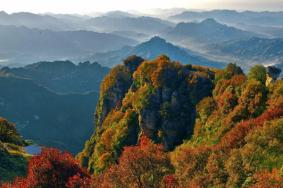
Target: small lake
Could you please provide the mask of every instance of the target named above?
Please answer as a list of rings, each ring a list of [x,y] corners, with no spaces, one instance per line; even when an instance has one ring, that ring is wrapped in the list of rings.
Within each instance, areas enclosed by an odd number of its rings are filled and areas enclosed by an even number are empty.
[[[28,154],[35,155],[39,154],[41,151],[41,147],[38,145],[29,145],[31,146],[27,146],[26,145],[25,150]]]

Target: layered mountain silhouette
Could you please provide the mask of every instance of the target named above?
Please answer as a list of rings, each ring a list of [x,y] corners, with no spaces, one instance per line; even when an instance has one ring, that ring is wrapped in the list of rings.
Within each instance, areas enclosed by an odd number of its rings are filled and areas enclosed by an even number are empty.
[[[114,31],[110,33],[120,36],[134,39],[140,42],[142,42],[149,38],[150,38],[151,35],[149,34],[142,33],[137,31],[117,30],[119,31]]]
[[[11,68],[7,67],[0,69],[0,75],[5,75],[23,78],[29,79],[37,84],[45,87],[52,91],[65,94],[74,93],[99,92],[99,88],[100,82],[107,73],[108,73],[109,69],[105,67],[103,67],[97,63],[84,62],[77,65],[69,61],[60,61],[48,62],[40,62],[28,65],[24,67],[15,68]]]
[[[111,34],[100,33],[89,31],[61,31],[59,32],[47,30],[32,29],[24,27],[8,26],[0,26],[0,43],[2,44],[0,47],[0,59],[8,59],[8,62],[20,64],[27,64],[30,62],[34,62],[44,60],[69,59],[80,56],[84,56],[90,53],[99,52],[118,49],[126,45],[133,45],[137,43],[134,40],[127,38]]]
[[[185,43],[189,41],[195,43],[216,43],[224,41],[241,39],[246,38],[248,38],[257,35],[250,32],[248,32],[229,26],[222,24],[213,19],[209,18],[199,22],[184,23],[184,22],[178,24],[172,29],[168,31],[165,35],[167,38],[180,42]]]
[[[283,14],[283,12],[275,12],[265,11],[261,12],[249,11],[245,11],[241,12],[233,10],[214,10],[210,11],[185,11],[181,13],[175,15],[170,18],[171,19],[177,21],[199,21],[204,19],[211,18],[215,19],[221,22],[233,24],[231,23],[242,23],[259,25],[274,26],[282,26],[283,24],[282,18]]]
[[[283,57],[283,39],[270,39],[258,38],[254,37],[248,39],[232,41],[226,42],[215,46],[214,49],[220,50],[221,52],[235,55],[244,59],[247,58],[260,58],[267,59],[275,57]]]
[[[260,63],[268,65],[273,64],[278,64],[280,68],[283,61],[283,39],[266,39],[262,38],[252,37],[253,38],[238,40],[230,41],[212,45],[209,48],[211,54],[222,56],[228,56],[237,59],[242,62],[246,62],[246,66],[250,62]]]
[[[174,25],[173,23],[156,18],[144,16],[139,17],[127,16],[123,14],[119,14],[119,16],[113,16],[113,14],[108,14],[110,15],[106,15],[98,17],[93,18],[89,20],[88,19],[88,23],[100,31],[106,32],[119,31],[125,31],[123,30],[132,31],[148,34],[156,34]]]
[[[73,25],[57,18],[52,16],[46,15],[42,15],[25,12],[21,12],[17,13],[9,14],[1,10],[0,15],[0,25],[6,25],[21,26],[25,26],[31,28],[45,29],[52,30],[73,30],[77,28],[79,27],[74,25]]]
[[[194,64],[206,66],[217,67],[223,67],[223,63],[207,59],[200,56],[196,53],[192,51],[176,46],[168,42],[164,39],[157,36],[145,42],[133,47],[125,47],[119,50],[103,53],[97,53],[85,59],[90,59],[98,62],[106,66],[110,67],[117,64],[117,59],[119,63],[119,61],[125,59],[127,56],[135,54],[147,59],[153,59],[160,55],[160,54],[164,54],[170,56],[172,60],[179,61],[186,64]]]
[[[283,12],[261,12],[224,10],[202,11],[186,11],[180,14],[183,9],[160,10],[159,18],[131,14],[126,12],[116,11],[94,16],[59,14],[6,13],[0,11],[0,187],[172,187],[282,187],[283,103],[283,80],[279,78],[283,65],[283,39],[281,39],[283,28]],[[32,157],[23,149],[32,141],[24,139],[30,139],[44,148],[43,152],[36,157]],[[77,155],[75,160],[70,154],[46,147],[54,147]],[[3,181],[11,181],[17,176],[23,176],[11,184],[3,185]],[[174,10],[176,15],[165,19],[165,15],[171,15]]]

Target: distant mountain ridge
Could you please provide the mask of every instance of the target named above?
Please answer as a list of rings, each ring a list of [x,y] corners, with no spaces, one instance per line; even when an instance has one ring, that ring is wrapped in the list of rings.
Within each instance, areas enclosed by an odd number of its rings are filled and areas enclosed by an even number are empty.
[[[283,25],[283,21],[282,19],[283,15],[283,11],[273,12],[265,11],[261,12],[249,11],[243,11],[243,12],[232,10],[212,10],[210,11],[185,11],[183,12],[170,17],[171,20],[180,21],[198,21],[209,18],[213,18],[219,21],[226,23],[252,23],[260,25],[277,26],[281,26]]]
[[[199,22],[195,22],[187,23],[183,22],[176,25],[176,27],[168,31],[165,35],[167,38],[185,43],[189,41],[196,43],[217,43],[223,41],[233,40],[247,38],[258,35],[253,33],[245,31],[229,26],[222,24],[211,18],[209,18]]]
[[[103,53],[97,53],[85,59],[90,59],[98,62],[105,66],[111,67],[116,65],[117,60],[122,60],[129,56],[134,54],[142,57],[146,59],[153,59],[160,55],[160,54],[164,54],[170,56],[173,60],[182,62],[188,64],[193,64],[206,66],[217,67],[223,67],[224,65],[223,63],[214,61],[204,58],[200,56],[196,53],[192,51],[176,46],[168,42],[164,39],[160,37],[156,36],[145,42],[133,47],[125,47],[119,50]]]
[[[63,59],[71,59],[80,56],[84,56],[90,53],[99,52],[118,49],[126,45],[135,45],[137,41],[112,34],[92,32],[93,31],[65,31],[57,32],[48,30],[30,29],[25,27],[5,26],[0,26],[0,43],[5,45],[0,45],[0,59],[8,59],[8,61],[12,63],[25,64],[35,61]]]
[[[253,38],[231,41],[225,42],[209,46],[210,53],[215,55],[224,56],[229,56],[233,58],[236,58],[244,62],[249,62],[260,63],[268,65],[274,65],[278,64],[280,68],[282,68],[283,58],[283,39],[277,38],[279,39],[267,39],[255,37],[251,37]]]
[[[116,18],[119,17],[138,17],[138,16],[124,11],[120,11],[116,10],[118,11],[113,11],[107,12],[104,14],[100,16],[106,16],[115,18],[116,16]]]
[[[157,18],[152,17],[140,16],[142,17],[122,16],[114,16],[110,15],[106,15],[98,17],[93,18],[89,20],[88,19],[88,23],[100,31],[105,32],[122,31],[127,30],[144,33],[147,34],[155,34],[159,33],[164,30],[169,28],[170,27],[175,25],[169,21],[165,21]]]
[[[9,14],[1,10],[0,15],[0,25],[6,25],[21,26],[25,26],[31,28],[45,29],[52,30],[73,30],[77,28],[76,26],[52,16],[46,15],[42,15],[26,12],[21,12]]]
[[[30,79],[39,85],[41,85],[48,88],[48,89],[58,93],[76,93],[95,92],[99,92],[99,88],[100,82],[103,78],[108,72],[110,68],[103,67],[97,63],[84,62],[77,65],[69,61],[56,61],[52,62],[40,62],[28,65],[24,67],[14,68],[5,67],[0,70],[0,75],[6,75]]]

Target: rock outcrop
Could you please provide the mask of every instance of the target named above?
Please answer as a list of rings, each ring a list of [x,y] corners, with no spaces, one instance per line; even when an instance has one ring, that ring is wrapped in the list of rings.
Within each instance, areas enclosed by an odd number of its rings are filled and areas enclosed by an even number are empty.
[[[266,85],[268,85],[273,82],[277,80],[281,72],[281,69],[278,68],[274,66],[269,66],[266,68],[267,72],[266,70],[267,74]]]
[[[78,155],[83,166],[87,167],[90,172],[99,173],[105,169],[110,164],[115,162],[119,156],[124,146],[137,144],[140,135],[145,135],[158,143],[162,143],[167,151],[172,150],[192,135],[194,122],[196,117],[195,105],[203,98],[211,95],[213,86],[214,72],[207,68],[188,65],[182,65],[177,62],[172,62],[167,56],[161,56],[152,61],[145,61],[138,57],[133,56],[124,61],[124,65],[119,65],[113,69],[106,77],[101,85],[100,99],[97,107],[95,116],[96,120],[96,130],[93,136],[86,144],[84,151]]]

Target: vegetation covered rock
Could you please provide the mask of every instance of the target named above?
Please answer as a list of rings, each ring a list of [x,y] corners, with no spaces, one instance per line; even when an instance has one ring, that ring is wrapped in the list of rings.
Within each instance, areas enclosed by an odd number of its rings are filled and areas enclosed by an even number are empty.
[[[89,169],[89,172],[100,173],[110,165],[115,163],[119,157],[124,146],[133,145],[137,143],[141,134],[145,135],[157,143],[163,143],[165,151],[172,150],[178,145],[182,143],[183,139],[189,138],[192,135],[194,122],[196,114],[196,104],[203,98],[211,95],[213,84],[214,73],[209,68],[195,67],[188,65],[182,65],[177,62],[172,62],[167,56],[161,56],[152,61],[143,61],[140,57],[133,56],[124,61],[124,65],[119,65],[111,70],[110,74],[106,76],[101,86],[100,100],[96,112],[96,130],[92,138],[87,142],[84,150],[79,156],[82,164]]]
[[[119,104],[112,108],[103,121],[102,126],[98,127],[92,138],[88,141],[84,150],[79,156],[80,161],[94,174],[94,185],[103,187],[258,187],[282,187],[283,152],[282,147],[283,83],[281,79],[266,85],[266,70],[261,66],[253,67],[247,77],[239,66],[230,63],[224,70],[218,70],[188,65],[184,66],[176,62],[171,62],[168,57],[162,56],[152,61],[144,61],[132,75],[132,83]],[[141,145],[144,141],[145,136],[154,142],[163,145],[162,152],[157,148],[148,153],[149,147],[145,151]],[[159,147],[155,144],[149,148]],[[147,170],[147,165],[152,167]],[[128,117],[132,117],[130,122]],[[163,157],[163,161],[159,161]]]
[[[24,150],[23,146],[27,144],[23,139],[18,133],[16,130],[15,125],[7,121],[6,119],[0,118],[0,185],[2,183],[1,182],[10,181],[19,176],[23,176],[26,174],[27,170],[27,161],[29,157]]]

